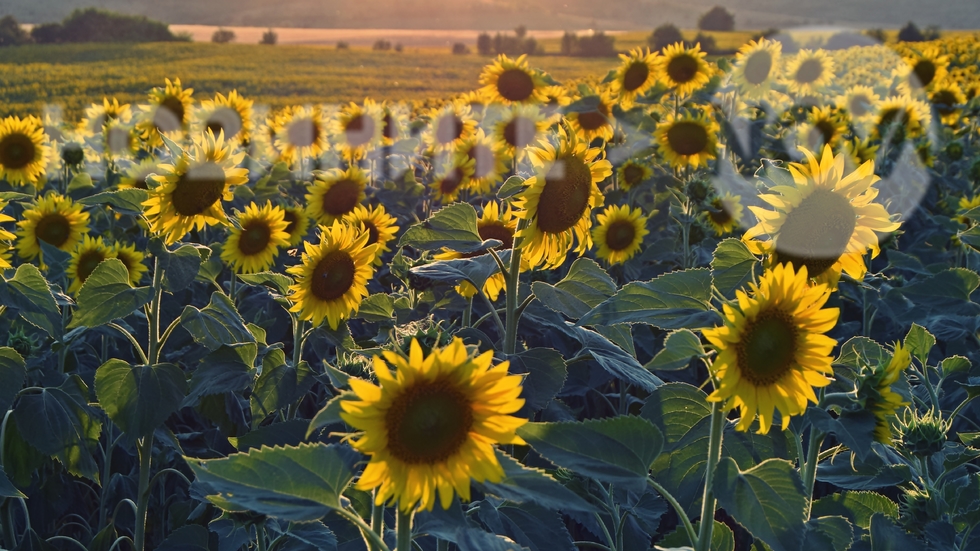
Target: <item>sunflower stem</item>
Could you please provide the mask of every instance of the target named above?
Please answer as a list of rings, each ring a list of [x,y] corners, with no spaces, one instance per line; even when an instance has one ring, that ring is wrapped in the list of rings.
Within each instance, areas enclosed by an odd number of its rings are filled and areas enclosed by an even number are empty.
[[[439,539],[437,541],[437,551],[448,551],[449,549],[449,540]]]
[[[505,335],[503,353],[510,355],[515,354],[518,328],[520,315],[518,311],[518,297],[520,270],[523,249],[518,247],[516,243],[511,251],[510,266],[506,279],[506,302]],[[520,234],[526,224],[526,220],[522,219],[519,223],[515,236]]]
[[[336,513],[350,522],[359,528],[363,536],[366,540],[370,541],[381,551],[391,551],[389,547],[386,545],[381,536],[372,531],[371,526],[366,523],[358,514],[346,509],[335,509]]]
[[[396,546],[395,551],[411,551],[412,547],[412,528],[413,512],[403,512],[399,507],[397,511],[396,530]]]
[[[257,523],[256,528],[256,533],[257,547],[258,551],[267,551],[266,531],[263,525]]]
[[[138,445],[138,453],[140,460],[140,465],[135,524],[134,542],[136,551],[143,551],[145,548],[145,527],[150,494],[149,489],[151,461],[153,441],[153,434],[151,433],[143,438]]]
[[[377,504],[376,501],[372,501],[371,530],[380,537],[383,537],[384,531],[384,518],[385,506]],[[381,551],[373,542],[369,542],[371,551]],[[375,489],[375,498],[377,493]]]
[[[462,321],[462,325],[465,329],[472,325],[472,315],[473,297],[469,297],[467,300],[467,304],[463,312]]]
[[[712,488],[715,470],[721,458],[721,449],[725,416],[720,403],[712,402],[708,455],[706,464],[705,483],[699,532],[695,547],[696,551],[709,551],[712,538],[714,515],[716,502]]]
[[[812,502],[816,471],[816,467],[819,462],[819,451],[824,439],[824,434],[816,428],[811,426],[806,462],[804,466],[803,477],[804,489],[806,493],[807,503],[807,518],[809,518]]]
[[[673,507],[685,530],[692,545],[696,542],[698,537],[690,520],[686,512],[674,496],[667,491],[664,487],[648,476],[647,481],[650,486],[656,491]]]

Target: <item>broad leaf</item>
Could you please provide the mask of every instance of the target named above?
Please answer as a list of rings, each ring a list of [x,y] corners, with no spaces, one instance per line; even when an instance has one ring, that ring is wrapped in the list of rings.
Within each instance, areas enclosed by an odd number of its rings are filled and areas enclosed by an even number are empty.
[[[573,319],[578,319],[600,303],[616,293],[617,289],[615,282],[595,261],[587,258],[579,258],[573,262],[567,275],[554,286],[544,282],[534,282],[531,287],[536,298],[546,306]]]
[[[314,384],[313,372],[305,361],[295,367],[286,363],[283,351],[279,349],[272,349],[262,360],[262,372],[255,382],[250,398],[253,426],[257,426],[269,415],[299,400]]]
[[[480,484],[485,492],[515,503],[534,503],[552,510],[594,512],[595,508],[576,494],[562,485],[542,470],[526,467],[511,457],[498,450],[496,455],[504,471],[504,478],[498,483],[485,482]]]
[[[841,442],[847,446],[863,461],[872,453],[871,445],[874,441],[874,435],[876,424],[875,414],[868,410],[844,411],[836,418],[832,417],[828,412],[820,408],[809,408],[806,414],[812,425],[824,433],[834,434]]]
[[[798,551],[803,543],[806,518],[806,499],[803,494],[803,485],[797,472],[790,462],[778,459],[769,459],[746,471],[740,471],[734,460],[726,457],[719,462],[715,475],[713,490],[721,506],[755,536],[766,542],[773,551]]]
[[[936,343],[936,338],[930,332],[920,325],[913,323],[908,332],[904,341],[904,345],[915,358],[919,360],[920,364],[924,366],[927,365],[929,353]]]
[[[12,348],[6,347],[0,347],[0,412],[5,412],[11,407],[17,394],[23,387],[26,375],[26,366],[24,360],[17,351]]]
[[[394,315],[394,300],[390,295],[383,293],[375,293],[365,298],[361,303],[354,317],[368,322],[383,323],[392,322]]]
[[[724,295],[728,297],[734,296],[735,291],[744,287],[761,273],[761,262],[752,254],[741,240],[734,238],[722,240],[715,249],[711,265],[711,273],[715,287]]]
[[[109,205],[113,210],[122,214],[137,216],[143,214],[143,203],[148,199],[148,194],[145,190],[134,188],[123,189],[110,191],[105,191],[97,194],[81,198],[77,202],[84,205]]]
[[[650,370],[672,371],[687,368],[693,358],[703,357],[705,353],[699,337],[687,328],[670,333],[665,340],[663,349],[655,355],[653,359],[644,366]]]
[[[567,377],[567,370],[565,362],[561,354],[556,350],[548,348],[534,348],[507,357],[510,363],[509,369],[510,373],[527,375],[523,383],[521,398],[525,400],[524,409],[530,412],[538,411],[545,408],[561,389]]]
[[[667,383],[653,391],[641,410],[640,416],[650,421],[659,428],[664,437],[664,452],[672,451],[685,435],[703,419],[710,415],[711,409],[706,400],[706,394],[694,386],[684,383]]]
[[[54,338],[59,338],[62,334],[62,315],[47,282],[38,269],[34,265],[25,263],[18,266],[13,278],[0,282],[0,302],[18,313],[24,320],[41,329]]]
[[[612,325],[622,323],[646,323],[663,329],[700,328],[712,326],[718,322],[718,315],[710,306],[712,279],[710,272],[704,268],[668,273],[648,282],[629,283],[613,296],[596,306],[578,321],[583,325]]]
[[[176,529],[157,547],[157,551],[209,551],[209,533],[208,529],[196,524],[188,524]]]
[[[189,393],[184,401],[185,407],[197,404],[201,397],[209,395],[243,391],[250,385],[254,376],[254,366],[257,356],[257,345],[253,343],[241,343],[233,345],[223,345],[206,356],[198,366],[191,377]]]
[[[283,296],[287,295],[289,286],[293,285],[293,281],[289,276],[274,272],[268,271],[251,274],[241,274],[237,277],[244,282],[250,285],[260,286],[260,285],[269,287],[276,291],[278,295]]]
[[[734,535],[731,530],[727,525],[714,519],[714,524],[712,532],[710,551],[734,551],[735,547]],[[662,539],[658,543],[657,549],[693,549],[694,543],[690,541],[687,531],[680,524],[674,531],[668,534]],[[693,522],[695,533],[700,529],[700,521]]]
[[[410,272],[414,275],[435,281],[441,281],[456,284],[464,280],[469,281],[475,288],[482,289],[489,278],[500,271],[494,258],[489,255],[480,255],[472,258],[464,258],[449,260],[442,260],[411,268]],[[511,251],[506,250],[498,252],[498,255],[504,263],[509,262]]]
[[[74,313],[69,327],[95,327],[108,323],[114,319],[123,318],[150,301],[152,297],[152,289],[148,287],[133,288],[129,280],[129,271],[119,259],[110,258],[100,263],[84,282],[78,294],[78,307]]]
[[[190,305],[185,307],[181,315],[181,326],[192,336],[195,341],[211,350],[215,350],[223,345],[230,345],[240,343],[255,342],[255,338],[248,330],[243,320],[229,298],[220,292],[215,292],[212,296],[209,305],[200,310]]]
[[[186,288],[193,282],[198,275],[202,264],[202,258],[201,251],[203,250],[210,256],[210,251],[191,245],[184,245],[160,258],[165,271],[164,288],[171,293],[177,292]]]
[[[826,516],[817,518],[813,518],[807,522],[803,551],[846,551],[851,547],[854,537],[852,524],[844,517],[840,516]]]
[[[521,192],[524,186],[524,179],[518,176],[510,176],[503,184],[497,193],[497,198],[503,200],[508,199]]]
[[[475,210],[469,203],[456,203],[434,213],[427,219],[409,228],[401,238],[399,242],[399,247],[410,247],[420,250],[437,250],[445,248],[464,253],[473,252],[487,248],[479,234],[477,223],[477,215]]]
[[[599,333],[569,324],[568,329],[572,334],[583,346],[578,355],[589,353],[601,367],[615,377],[648,391],[652,390],[663,384],[662,380],[645,369],[634,357]]]
[[[912,480],[912,474],[908,465],[902,464],[887,464],[876,454],[870,454],[865,462],[852,457],[852,452],[845,452],[832,457],[828,460],[819,464],[817,468],[817,480],[834,484],[844,489],[859,490],[868,490],[895,486]]]
[[[0,497],[26,498],[28,496],[25,495],[16,488],[7,476],[3,469],[3,465],[0,465]]]
[[[100,406],[105,410],[110,419],[125,432],[134,438],[149,435],[179,408],[187,391],[187,383],[183,372],[177,366],[170,364],[159,364],[152,366],[131,366],[126,362],[116,359],[111,359],[96,370],[95,387]]]
[[[872,516],[870,525],[871,551],[885,551],[908,550],[921,548],[921,543],[915,538],[908,534],[885,516],[880,514],[876,514]]]

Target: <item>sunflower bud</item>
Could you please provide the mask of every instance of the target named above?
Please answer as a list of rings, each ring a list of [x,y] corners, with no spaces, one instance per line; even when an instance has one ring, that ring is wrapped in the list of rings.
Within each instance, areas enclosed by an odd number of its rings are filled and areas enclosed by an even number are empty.
[[[859,372],[857,381],[858,391],[858,399],[865,409],[872,412],[876,419],[876,425],[874,433],[876,441],[886,444],[891,443],[891,423],[898,409],[908,404],[900,395],[892,390],[891,386],[898,381],[902,373],[911,363],[910,353],[897,342],[892,358],[886,366],[864,366]]]
[[[914,533],[921,532],[922,527],[935,520],[940,519],[945,508],[941,498],[937,495],[931,495],[925,491],[913,488],[904,491],[900,499],[899,520],[903,527]]]
[[[67,165],[76,166],[80,164],[84,161],[84,152],[80,144],[73,142],[69,142],[62,147],[61,154],[62,159]]]
[[[20,327],[8,334],[6,346],[14,349],[21,357],[26,358],[33,354],[37,347],[34,337],[25,333]]]
[[[901,421],[900,427],[902,444],[910,453],[919,457],[928,457],[940,451],[943,447],[947,439],[946,435],[950,427],[950,423],[939,416],[934,416],[931,411],[924,415],[920,415],[916,412]]]
[[[962,143],[957,141],[949,143],[945,148],[945,152],[949,159],[953,161],[959,161],[963,156],[964,151]]]

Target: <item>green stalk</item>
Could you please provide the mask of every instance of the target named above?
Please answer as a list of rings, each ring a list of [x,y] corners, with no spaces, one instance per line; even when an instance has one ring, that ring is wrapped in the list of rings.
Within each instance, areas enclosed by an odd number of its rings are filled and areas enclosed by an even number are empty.
[[[159,328],[160,324],[160,304],[162,296],[162,282],[164,274],[164,270],[160,265],[159,258],[155,258],[154,263],[154,273],[152,285],[152,297],[148,321],[149,330],[148,347],[148,355],[149,365],[154,365],[159,363],[159,358],[160,352],[159,348],[160,334]]]
[[[688,516],[684,509],[679,503],[673,495],[668,492],[665,488],[648,476],[647,480],[648,484],[662,496],[674,509],[682,523],[692,545],[696,542],[698,537]]]
[[[808,502],[807,509],[807,518],[809,518],[809,513],[812,502],[813,491],[815,482],[816,468],[819,461],[819,450],[823,442],[825,435],[811,425],[809,441],[809,446],[807,452],[807,457],[802,476],[803,480],[804,488]]]
[[[395,551],[411,551],[412,547],[412,530],[413,512],[404,513],[399,507],[397,510],[396,533],[397,534]]]
[[[379,505],[372,501],[372,506],[371,529],[374,533],[383,538],[384,532],[384,517],[385,507],[383,504]],[[371,551],[380,551],[374,543],[369,541]]]
[[[134,540],[136,551],[143,551],[145,548],[145,527],[149,498],[150,497],[149,488],[151,460],[153,441],[153,433],[143,438],[138,445],[138,449],[140,460],[140,465]]]
[[[259,524],[256,527],[257,543],[257,547],[258,551],[267,551],[266,531],[263,525]]]
[[[463,311],[462,324],[464,328],[472,327],[472,315],[473,297],[470,297],[467,301],[467,305]]]
[[[714,515],[716,502],[712,489],[714,473],[721,458],[721,449],[725,416],[719,402],[713,402],[712,406],[708,454],[706,466],[705,483],[698,539],[695,547],[696,551],[709,551],[712,538]]]
[[[505,335],[503,353],[511,355],[516,353],[517,332],[519,323],[518,306],[518,293],[521,261],[523,249],[517,247],[516,242],[511,251],[510,268],[507,274],[506,284],[505,311]],[[526,225],[526,221],[522,219],[515,234],[520,233]]]

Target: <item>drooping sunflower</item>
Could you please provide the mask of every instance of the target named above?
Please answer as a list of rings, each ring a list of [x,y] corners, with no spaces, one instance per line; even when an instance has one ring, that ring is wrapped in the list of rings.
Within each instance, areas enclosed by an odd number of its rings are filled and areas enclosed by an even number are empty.
[[[429,123],[425,136],[425,140],[432,152],[437,153],[453,150],[463,143],[475,131],[476,121],[469,106],[460,102],[449,102],[443,107],[430,110],[428,117]]]
[[[613,93],[617,94],[620,103],[625,110],[632,107],[637,97],[642,96],[658,82],[658,66],[657,59],[659,52],[651,52],[646,48],[637,48],[632,50],[627,54],[619,54],[621,62],[615,73],[611,89]]]
[[[284,218],[287,224],[285,231],[289,235],[288,246],[295,246],[302,242],[306,235],[309,228],[310,220],[308,215],[305,209],[299,206],[282,206]]]
[[[870,249],[874,258],[879,252],[877,232],[893,232],[899,227],[881,204],[873,202],[879,191],[873,186],[880,178],[874,174],[874,161],[867,162],[848,174],[844,154],[834,155],[830,147],[825,145],[820,160],[810,151],[800,148],[809,162],[789,164],[789,169],[794,181],[794,186],[776,186],[759,197],[776,210],[771,210],[753,206],[749,207],[758,219],[758,223],[747,231],[742,238],[755,254],[773,254],[775,263],[790,263],[797,271],[806,266],[808,276],[835,288],[842,271],[857,279],[862,279],[866,272],[864,254]],[[766,241],[756,240],[763,235],[769,236]]]
[[[469,188],[471,178],[475,172],[476,160],[459,154],[449,157],[435,169],[433,179],[429,186],[434,200],[442,204],[447,204],[459,200],[461,192]]]
[[[17,237],[0,226],[0,271],[4,270],[11,267],[10,258],[11,243]],[[0,199],[0,223],[12,222],[15,220],[13,217],[3,214],[3,212],[7,205],[6,201]]]
[[[135,244],[125,244],[118,242],[113,245],[112,250],[113,257],[121,261],[129,272],[129,280],[132,285],[138,285],[148,269],[144,263],[145,256],[143,252],[136,250]]]
[[[396,219],[386,212],[385,208],[381,203],[373,207],[367,207],[363,205],[357,205],[354,210],[343,217],[342,221],[346,224],[359,228],[369,233],[368,245],[378,244],[378,248],[374,263],[375,266],[380,266],[382,262],[382,255],[391,250],[387,243],[393,240],[399,229]]]
[[[474,162],[473,171],[468,182],[468,189],[475,194],[485,194],[490,192],[503,178],[507,171],[506,162],[507,158],[503,151],[503,147],[496,141],[486,136],[482,128],[460,146],[457,155]]]
[[[662,57],[657,58],[659,65],[658,74],[668,88],[672,89],[679,96],[686,96],[702,88],[709,82],[712,75],[712,69],[705,60],[706,53],[701,51],[699,44],[689,48],[682,43],[675,43],[664,48]]]
[[[329,124],[321,106],[311,107],[294,107],[284,110],[278,114],[271,128],[275,135],[273,143],[274,151],[278,152],[278,159],[290,165],[306,160],[317,158],[329,147]]]
[[[649,232],[646,227],[649,219],[657,211],[645,216],[641,208],[630,209],[629,205],[612,206],[608,207],[602,212],[597,215],[598,225],[592,228],[592,237],[598,248],[596,255],[611,265],[624,263],[634,256],[639,250],[645,237]]]
[[[634,158],[630,158],[621,165],[617,170],[617,177],[618,185],[624,190],[628,191],[633,188],[652,177],[653,171],[651,167],[645,163]]]
[[[150,156],[137,164],[133,164],[126,169],[122,174],[118,184],[119,188],[134,188],[146,190],[150,188],[147,183],[147,178],[160,171],[157,161]]]
[[[662,122],[658,125],[654,133],[654,139],[658,144],[662,155],[672,168],[677,168],[688,166],[695,168],[707,165],[708,160],[716,158],[717,137],[720,130],[718,124],[704,112],[695,115],[688,113],[671,114]]]
[[[76,293],[86,280],[102,261],[115,256],[113,248],[105,243],[101,237],[93,238],[86,234],[83,240],[77,244],[72,253],[66,272],[67,276],[72,280],[68,289],[68,293]]]
[[[781,416],[782,430],[786,430],[792,416],[801,415],[809,403],[818,401],[812,388],[826,386],[832,381],[827,376],[833,374],[831,353],[837,341],[824,334],[835,327],[840,309],[823,307],[832,293],[825,285],[809,285],[809,275],[804,265],[797,273],[791,265],[779,265],[763,274],[758,284],[750,283],[749,291],[737,290],[737,303],[723,305],[724,325],[704,330],[703,335],[718,353],[710,368],[717,386],[706,400],[721,403],[726,410],[737,406],[741,417],[735,429],[746,432],[758,415],[760,434],[769,433],[775,409]]]
[[[858,374],[858,398],[861,402],[865,410],[870,411],[874,414],[876,422],[874,432],[875,441],[885,444],[890,444],[892,440],[891,422],[895,417],[898,409],[908,405],[899,393],[892,390],[892,385],[898,381],[904,371],[911,363],[911,355],[909,351],[896,342],[891,360],[886,365],[864,366]]]
[[[33,116],[23,118],[11,116],[0,121],[0,178],[13,185],[36,184],[43,175],[49,159],[50,149],[46,143],[44,130],[40,120]]]
[[[507,250],[512,249],[517,225],[517,219],[509,204],[503,208],[494,200],[484,204],[482,213],[477,222],[478,232],[482,240],[496,239],[503,243],[494,249],[501,250]],[[500,294],[506,287],[506,282],[502,273],[498,271],[488,278],[483,288],[483,293],[492,301],[496,301]],[[478,251],[471,253],[461,253],[449,250],[445,250],[435,255],[436,260],[449,260],[463,258],[472,258],[490,253],[486,251]],[[462,281],[456,288],[457,292],[465,298],[470,298],[476,295],[477,289],[468,281]],[[527,259],[522,257],[520,271],[525,271],[530,269]]]
[[[234,272],[250,274],[268,270],[274,263],[279,248],[288,244],[289,234],[285,231],[288,224],[284,218],[284,210],[267,202],[262,208],[252,201],[238,218],[239,225],[232,228],[222,249],[221,258]]]
[[[448,509],[455,495],[469,501],[471,480],[497,482],[503,478],[503,470],[495,454],[495,444],[525,444],[515,431],[528,421],[511,415],[523,407],[521,376],[508,374],[509,361],[493,365],[493,352],[472,356],[459,338],[454,338],[447,346],[433,349],[427,357],[416,339],[411,341],[408,357],[389,350],[374,358],[374,372],[380,386],[352,377],[350,386],[359,399],[342,401],[342,418],[359,432],[351,437],[352,447],[371,457],[356,486],[365,492],[378,487],[374,502],[379,505],[393,500],[402,511],[431,510],[436,502],[437,491],[441,507]]]
[[[193,89],[183,89],[179,78],[172,81],[166,78],[164,87],[154,88],[149,94],[149,106],[142,106],[143,112],[138,125],[142,133],[142,137],[150,148],[163,146],[161,135],[176,136],[185,131],[190,118]]]
[[[825,51],[820,49],[816,50],[802,49],[786,63],[784,77],[784,83],[789,93],[797,97],[813,96],[819,92],[834,79],[834,60]]]
[[[356,165],[352,165],[345,170],[337,169],[332,169],[317,174],[315,180],[308,186],[305,198],[307,202],[306,212],[313,220],[322,225],[331,225],[336,220],[353,211],[355,207],[366,198],[365,189],[368,183],[368,175]]]
[[[751,41],[741,47],[737,53],[732,74],[732,81],[739,89],[746,99],[755,100],[766,98],[775,79],[779,72],[782,52],[782,42],[761,38],[757,41]]]
[[[227,96],[218,92],[213,99],[202,101],[196,113],[197,125],[200,132],[211,130],[213,134],[218,135],[223,132],[226,140],[229,144],[235,145],[247,143],[251,140],[254,124],[253,101],[242,96],[236,90],[232,90]]]
[[[544,115],[537,106],[529,105],[518,105],[504,111],[493,127],[493,138],[503,146],[505,152],[511,157],[519,158],[528,147],[539,140],[549,125]]]
[[[566,112],[564,116],[573,130],[578,134],[579,138],[589,143],[598,138],[608,142],[615,134],[615,119],[613,115],[613,107],[616,101],[608,90],[601,90],[596,94],[583,99],[592,101],[594,108],[587,111],[576,111]]]
[[[545,99],[541,90],[546,84],[543,78],[527,64],[527,55],[522,55],[515,60],[501,53],[493,62],[484,68],[479,78],[479,83],[484,86],[480,90],[487,102],[491,104],[499,103],[505,105],[516,103],[541,103]]]
[[[734,231],[735,227],[741,223],[743,215],[743,207],[739,196],[727,192],[719,197],[714,198],[711,202],[710,207],[706,212],[706,217],[709,224],[712,228],[717,236],[722,236]]]
[[[129,124],[133,115],[132,110],[129,104],[120,104],[117,98],[112,98],[111,103],[108,97],[104,97],[102,104],[94,103],[87,107],[83,118],[79,128],[83,136],[90,136],[102,134],[105,125],[113,121],[118,121],[124,124]]]
[[[315,327],[326,319],[331,329],[336,330],[341,322],[357,311],[362,300],[368,295],[367,284],[374,274],[373,263],[378,248],[377,244],[368,245],[369,233],[337,221],[330,227],[321,227],[320,243],[316,245],[305,241],[301,264],[288,268],[287,272],[297,277],[296,283],[290,286],[290,300],[294,303],[289,311],[298,313],[300,319],[311,321]]]
[[[958,84],[948,78],[935,83],[929,96],[929,100],[938,115],[940,116],[942,123],[948,126],[954,126],[958,124],[962,110],[962,105],[966,104],[967,100],[966,96]]]
[[[592,209],[603,204],[604,198],[597,184],[613,173],[609,160],[599,160],[601,149],[591,148],[574,133],[569,133],[561,126],[557,134],[557,144],[547,141],[529,150],[534,173],[525,183],[525,188],[514,200],[518,218],[525,219],[525,228],[519,232],[519,244],[532,267],[555,268],[563,263],[569,251],[573,250],[580,255],[592,247],[590,231]]]
[[[149,190],[149,199],[142,204],[146,207],[145,212],[153,231],[164,234],[167,244],[176,242],[193,229],[202,229],[209,225],[225,224],[227,219],[221,202],[233,200],[233,186],[245,184],[248,179],[248,169],[238,168],[244,158],[244,152],[233,153],[221,134],[217,137],[209,131],[194,140],[194,154],[192,158],[186,150],[173,164],[159,164],[160,173],[149,178],[156,185]]]
[[[68,197],[50,192],[43,197],[38,199],[33,208],[25,210],[17,224],[19,228],[17,232],[18,239],[16,247],[21,258],[32,260],[41,254],[41,240],[66,252],[72,251],[88,232],[89,214],[83,211],[83,206],[75,203]]]
[[[847,123],[842,113],[831,106],[815,107],[811,108],[807,115],[806,122],[798,127],[798,143],[809,150],[820,150],[825,144],[835,148],[847,132]]]
[[[381,143],[384,127],[383,114],[376,103],[366,100],[362,106],[352,102],[342,107],[331,125],[332,131],[343,159],[350,163],[355,163],[365,157],[369,151]]]

